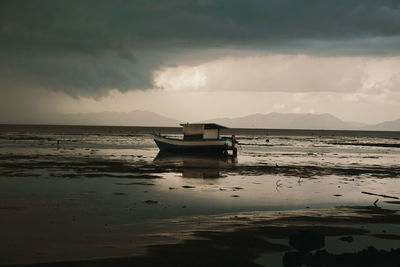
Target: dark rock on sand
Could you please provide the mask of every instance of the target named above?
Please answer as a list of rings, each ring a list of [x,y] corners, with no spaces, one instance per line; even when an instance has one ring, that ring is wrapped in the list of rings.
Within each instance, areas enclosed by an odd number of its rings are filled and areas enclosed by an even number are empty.
[[[325,246],[325,236],[319,232],[311,230],[302,230],[294,233],[289,236],[289,244],[296,249],[301,252],[307,252],[313,250],[319,249]]]
[[[284,266],[288,266],[292,267],[296,266],[324,266],[328,267],[339,266],[358,266],[369,267],[376,266],[395,267],[399,266],[400,258],[400,248],[389,250],[391,251],[382,250],[378,250],[374,247],[371,246],[366,249],[354,253],[332,254],[325,250],[320,250],[314,253],[286,252],[283,257],[282,261]]]

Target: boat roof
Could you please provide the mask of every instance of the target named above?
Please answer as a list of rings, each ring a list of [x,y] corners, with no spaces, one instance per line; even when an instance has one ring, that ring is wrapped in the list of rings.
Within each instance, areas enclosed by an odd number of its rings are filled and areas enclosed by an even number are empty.
[[[183,126],[190,125],[204,125],[204,129],[224,129],[229,128],[215,123],[186,123],[184,124],[180,124],[180,126],[185,127]]]

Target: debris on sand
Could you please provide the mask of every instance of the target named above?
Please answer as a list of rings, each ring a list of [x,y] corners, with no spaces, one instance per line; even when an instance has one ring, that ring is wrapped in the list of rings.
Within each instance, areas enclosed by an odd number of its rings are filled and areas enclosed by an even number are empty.
[[[400,201],[384,201],[385,203],[394,204],[400,204]]]
[[[371,236],[375,237],[380,238],[382,239],[393,240],[400,240],[400,235],[394,234],[375,234]]]
[[[0,211],[16,211],[25,209],[25,207],[15,206],[1,206],[0,209]]]
[[[350,243],[352,243],[354,239],[352,236],[345,236],[340,238],[339,239],[339,240]]]
[[[232,187],[233,191],[238,191],[244,189],[241,187]]]
[[[113,195],[116,195],[123,196],[127,195],[127,193],[119,192],[114,192]]]
[[[183,188],[195,188],[195,186],[185,185],[183,186],[181,187]]]
[[[399,197],[392,196],[381,194],[374,193],[368,192],[363,191],[363,192],[360,193],[371,195],[378,196],[385,198],[398,199],[400,199]]]
[[[145,201],[144,202],[144,203],[149,204],[158,204],[158,201],[152,200],[147,200]]]
[[[378,147],[392,147],[396,148],[400,147],[400,144],[396,143],[371,143],[353,142],[328,142],[328,144],[335,145],[342,145],[357,146],[361,146]]]
[[[155,185],[154,183],[138,182],[136,182],[124,183],[117,182],[113,184],[118,185],[139,185],[150,186]]]

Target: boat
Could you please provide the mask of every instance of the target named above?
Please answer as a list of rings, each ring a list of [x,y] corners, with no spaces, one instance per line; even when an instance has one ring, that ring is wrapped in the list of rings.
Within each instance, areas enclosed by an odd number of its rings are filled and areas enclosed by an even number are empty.
[[[180,124],[183,128],[183,139],[174,138],[161,135],[157,133],[151,133],[156,144],[161,151],[184,152],[218,153],[227,153],[228,150],[232,150],[235,155],[237,152],[235,145],[237,142],[234,136],[230,137],[220,137],[220,129],[226,129],[227,127],[212,123],[196,123],[188,124]]]

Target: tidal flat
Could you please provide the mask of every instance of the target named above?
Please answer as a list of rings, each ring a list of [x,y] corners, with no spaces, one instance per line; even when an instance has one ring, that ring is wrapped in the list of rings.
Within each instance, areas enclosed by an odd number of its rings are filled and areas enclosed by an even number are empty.
[[[0,126],[0,265],[23,264],[102,266],[128,265],[147,266],[161,265],[166,266],[295,266],[293,260],[313,261],[316,253],[333,264],[341,264],[340,259],[347,260],[348,266],[367,266],[374,263],[374,259],[383,266],[398,266],[400,242],[400,132],[373,132],[297,131],[248,130],[235,132],[240,143],[238,157],[182,155],[160,153],[150,136],[145,134],[152,129],[133,127],[8,126]],[[314,231],[324,237],[324,243],[302,254],[292,239],[298,231],[308,233]],[[159,132],[177,134],[177,129],[160,129]],[[356,260],[357,253],[369,262],[362,264]]]

